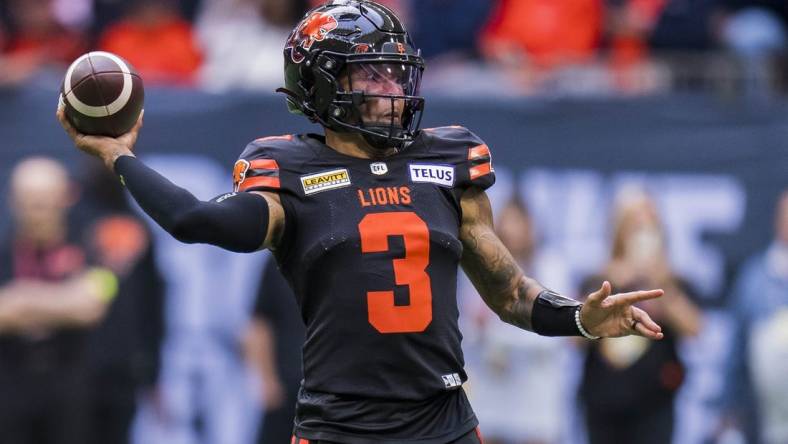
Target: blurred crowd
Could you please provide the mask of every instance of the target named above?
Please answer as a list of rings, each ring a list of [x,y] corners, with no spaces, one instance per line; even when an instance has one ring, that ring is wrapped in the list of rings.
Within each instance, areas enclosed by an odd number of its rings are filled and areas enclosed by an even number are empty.
[[[39,157],[21,160],[7,179],[12,227],[0,237],[0,444],[240,444],[289,442],[296,391],[301,378],[300,348],[304,333],[294,298],[270,257],[232,255],[211,247],[180,244],[148,225],[127,200],[115,177],[94,163],[70,171],[53,159]],[[574,276],[565,256],[546,245],[527,197],[515,191],[495,203],[498,234],[527,273],[563,293],[580,299],[608,279],[615,289],[665,287],[667,295],[645,307],[665,328],[665,341],[653,342],[636,337],[595,341],[547,338],[521,332],[497,320],[466,281],[459,292],[469,384],[466,388],[481,422],[485,442],[499,444],[667,443],[678,437],[679,403],[698,363],[685,353],[687,344],[715,344],[720,350],[718,399],[705,399],[718,415],[703,417],[706,443],[788,443],[788,215],[788,188],[775,202],[773,241],[730,273],[730,284],[717,299],[725,306],[711,307],[669,258],[670,244],[659,200],[642,189],[628,189],[616,196],[606,219],[610,229],[606,261],[588,276]],[[788,49],[788,1],[771,0],[382,0],[401,14],[428,61],[425,89],[444,94],[641,94],[682,86],[701,87],[710,79],[736,77],[734,88],[756,94],[781,89],[781,63]],[[282,83],[282,47],[293,26],[317,0],[4,0],[0,2],[0,90],[35,85],[57,88],[68,65],[83,52],[96,49],[111,51],[129,60],[151,86],[201,89],[209,91],[272,91]],[[151,161],[151,166],[184,173],[169,178],[205,199],[226,191],[226,171],[184,157]],[[724,346],[713,339],[718,311],[728,321]]]
[[[782,90],[784,56],[788,47],[788,3],[778,0],[381,0],[400,14],[429,63],[424,87],[437,92],[456,95],[484,92],[501,95],[522,94],[643,94],[685,87],[701,88],[709,84],[745,91]],[[129,60],[143,76],[147,84],[201,88],[213,91],[240,89],[272,91],[282,82],[282,48],[290,30],[309,8],[321,3],[317,0],[8,0],[0,3],[0,88],[37,80],[55,84],[67,65],[85,50],[98,49],[114,52]]]

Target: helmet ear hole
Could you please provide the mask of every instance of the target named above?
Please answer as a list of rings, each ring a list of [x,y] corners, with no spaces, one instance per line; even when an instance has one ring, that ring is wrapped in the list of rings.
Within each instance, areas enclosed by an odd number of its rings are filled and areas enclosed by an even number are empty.
[[[321,116],[325,113],[336,97],[337,93],[337,86],[332,77],[323,75],[324,76],[317,76],[314,80],[313,90],[311,92],[310,97],[314,104],[316,110]]]
[[[307,86],[313,82],[314,78],[312,71],[306,63],[299,66],[300,82],[302,85]]]

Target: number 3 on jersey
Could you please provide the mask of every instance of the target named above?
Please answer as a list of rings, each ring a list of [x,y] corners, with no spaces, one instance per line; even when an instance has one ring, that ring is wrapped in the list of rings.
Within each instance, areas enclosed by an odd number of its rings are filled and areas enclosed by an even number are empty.
[[[432,320],[432,298],[430,278],[426,271],[429,261],[429,232],[426,222],[413,212],[385,212],[367,214],[358,225],[361,238],[361,253],[376,253],[389,251],[388,236],[402,236],[404,240],[405,257],[393,259],[393,268],[396,285],[407,285],[410,300],[408,305],[401,306],[395,305],[393,290],[383,291],[367,291],[368,321],[381,333],[411,333],[424,331]]]

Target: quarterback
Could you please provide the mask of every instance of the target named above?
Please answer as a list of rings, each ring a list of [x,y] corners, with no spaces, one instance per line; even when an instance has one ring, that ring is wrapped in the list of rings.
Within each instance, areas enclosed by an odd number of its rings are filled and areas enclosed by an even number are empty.
[[[309,12],[293,31],[284,48],[285,93],[290,110],[323,126],[323,134],[284,135],[257,139],[247,145],[233,169],[234,191],[204,203],[138,161],[132,151],[143,117],[130,132],[117,138],[80,135],[58,110],[58,117],[78,148],[100,158],[119,175],[132,196],[153,219],[176,238],[186,243],[208,243],[241,253],[270,248],[295,293],[308,332],[302,352],[304,377],[298,400],[293,443],[371,444],[384,442],[416,444],[479,443],[478,422],[461,387],[465,379],[456,297],[457,267],[461,265],[486,303],[503,321],[545,336],[613,337],[634,334],[660,340],[661,328],[634,303],[662,295],[662,289],[613,294],[607,281],[582,304],[555,293],[525,275],[494,233],[490,204],[484,190],[496,181],[489,147],[463,126],[419,129],[425,99],[418,94],[424,63],[399,19],[389,9],[370,1],[334,0]]]

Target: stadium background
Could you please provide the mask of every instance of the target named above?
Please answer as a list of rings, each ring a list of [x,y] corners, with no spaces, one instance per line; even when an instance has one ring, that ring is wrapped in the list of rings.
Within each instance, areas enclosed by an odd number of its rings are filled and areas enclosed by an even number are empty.
[[[689,372],[678,401],[675,443],[754,442],[764,432],[759,417],[743,417],[730,426],[726,403],[732,384],[726,374],[736,312],[731,300],[732,282],[746,259],[766,248],[772,239],[775,203],[788,184],[788,104],[783,93],[784,57],[788,43],[783,2],[554,0],[551,7],[540,1],[404,1],[390,2],[413,24],[416,43],[428,53],[424,93],[428,99],[423,127],[458,124],[471,128],[490,145],[499,182],[490,192],[496,210],[514,194],[521,196],[531,211],[541,247],[558,253],[568,271],[567,292],[578,298],[580,281],[603,266],[609,254],[612,206],[620,191],[641,186],[655,198],[668,234],[671,265],[697,289],[696,303],[702,308],[704,323],[700,335],[682,342],[681,353]],[[63,160],[76,177],[85,170],[85,157],[74,150],[54,118],[59,82],[69,58],[88,48],[111,48],[137,65],[146,81],[145,125],[136,149],[138,154],[176,182],[204,199],[231,189],[231,166],[246,142],[260,136],[319,130],[285,111],[284,98],[273,95],[287,26],[305,5],[264,0],[227,0],[175,2],[60,0],[4,1],[0,37],[0,173],[5,179],[19,159],[40,154]],[[211,247],[178,245],[156,229],[159,265],[167,281],[167,326],[160,384],[171,417],[188,419],[163,426],[144,402],[135,424],[136,441],[143,443],[252,443],[260,406],[251,388],[259,385],[237,351],[266,254],[231,256]],[[567,410],[560,442],[585,442],[578,410]],[[157,66],[168,50],[182,54],[181,26],[199,62]],[[129,20],[137,29],[114,47],[110,33],[119,20]],[[510,32],[518,24],[573,43],[549,45],[525,32]],[[6,180],[0,189],[0,229],[9,230]],[[774,365],[784,367],[785,340],[776,344]],[[566,387],[577,383],[577,362],[567,365]],[[539,15],[531,11],[549,11],[556,23],[541,29]],[[136,33],[163,33],[145,45]],[[525,403],[522,411],[511,411],[512,422],[531,413]],[[163,25],[145,28],[158,13]],[[572,391],[567,389],[567,405],[576,406]],[[141,15],[135,8],[151,8],[153,15]],[[752,393],[741,402],[759,403]],[[575,35],[585,29],[591,37]]]

